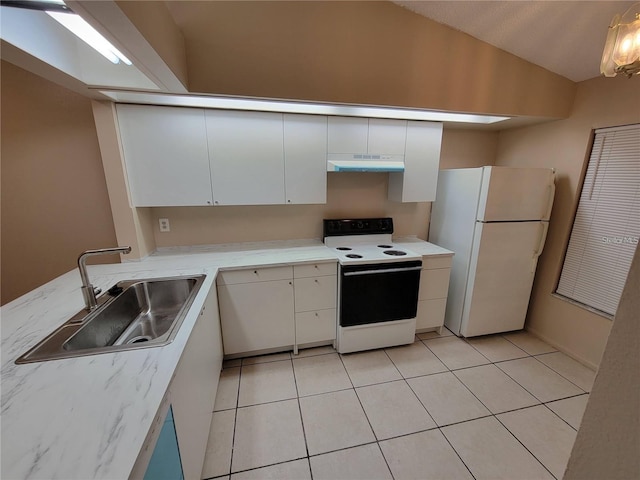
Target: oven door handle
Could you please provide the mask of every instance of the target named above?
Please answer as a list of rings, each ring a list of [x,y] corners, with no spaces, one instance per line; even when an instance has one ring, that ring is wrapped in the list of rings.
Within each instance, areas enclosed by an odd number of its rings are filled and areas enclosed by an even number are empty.
[[[392,273],[413,271],[422,270],[422,266],[415,266],[417,267],[396,268],[388,269],[366,270],[362,271],[346,272],[342,273],[345,277],[350,276],[355,276],[376,274],[385,273]]]

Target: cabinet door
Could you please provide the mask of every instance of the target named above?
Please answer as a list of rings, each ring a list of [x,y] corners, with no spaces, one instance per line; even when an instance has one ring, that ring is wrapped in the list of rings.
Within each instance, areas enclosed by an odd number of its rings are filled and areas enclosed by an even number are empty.
[[[214,205],[242,205],[281,204],[285,203],[283,135],[283,117],[282,113],[206,110],[206,126],[212,177]]]
[[[369,121],[368,148],[367,153],[376,154],[386,154],[405,155],[405,148],[407,129],[407,120],[384,119],[372,118]]]
[[[401,202],[431,202],[435,201],[440,158],[440,154],[442,134],[442,124],[433,122],[408,121],[405,156],[405,169],[403,173],[389,173],[389,200]]]
[[[306,115],[284,114],[284,146],[286,203],[291,204],[321,204],[326,203],[327,149],[327,116]]]
[[[219,285],[218,289],[224,349],[225,354],[234,354],[274,348],[292,346],[294,342],[294,309],[292,280],[273,281],[231,285]]]
[[[346,117],[328,116],[328,135],[327,139],[328,149],[328,153],[346,154],[363,153],[367,152],[368,134],[368,118]]]
[[[204,113],[204,109],[169,107],[127,105],[119,104],[116,108],[132,203],[136,206],[174,206],[207,205],[212,203],[211,181]]]
[[[444,320],[446,305],[446,298],[438,298],[440,299],[420,300],[418,303],[416,322],[416,330],[420,330],[430,328],[439,328],[444,324]]]
[[[441,298],[446,298],[448,293],[450,269],[438,269],[428,270],[424,269],[421,271],[419,297],[419,300],[423,300]]]
[[[222,346],[216,288],[212,286],[204,306],[185,347],[170,388],[170,393],[176,432],[185,479],[200,480],[206,452],[207,443],[217,387],[222,363]]]

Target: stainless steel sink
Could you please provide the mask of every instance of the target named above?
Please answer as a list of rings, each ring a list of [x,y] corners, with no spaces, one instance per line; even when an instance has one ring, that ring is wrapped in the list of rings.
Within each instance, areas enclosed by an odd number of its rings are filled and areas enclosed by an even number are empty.
[[[65,323],[27,352],[15,361],[19,364],[134,349],[166,345],[174,339],[205,277],[204,275],[173,277],[139,280],[127,280],[119,282],[98,299],[98,308],[90,313],[84,310]]]

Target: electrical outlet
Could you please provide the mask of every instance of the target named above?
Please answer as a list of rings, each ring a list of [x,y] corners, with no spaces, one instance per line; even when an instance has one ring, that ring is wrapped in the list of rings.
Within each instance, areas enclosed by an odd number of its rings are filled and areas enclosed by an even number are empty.
[[[170,232],[170,226],[169,219],[167,218],[159,218],[159,226],[160,232]]]

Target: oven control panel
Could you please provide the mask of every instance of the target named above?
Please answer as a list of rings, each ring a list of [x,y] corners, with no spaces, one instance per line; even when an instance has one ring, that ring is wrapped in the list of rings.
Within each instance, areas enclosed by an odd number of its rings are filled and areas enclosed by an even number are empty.
[[[385,218],[349,219],[325,219],[323,222],[324,237],[352,235],[364,235],[393,234],[393,220],[389,217]]]

